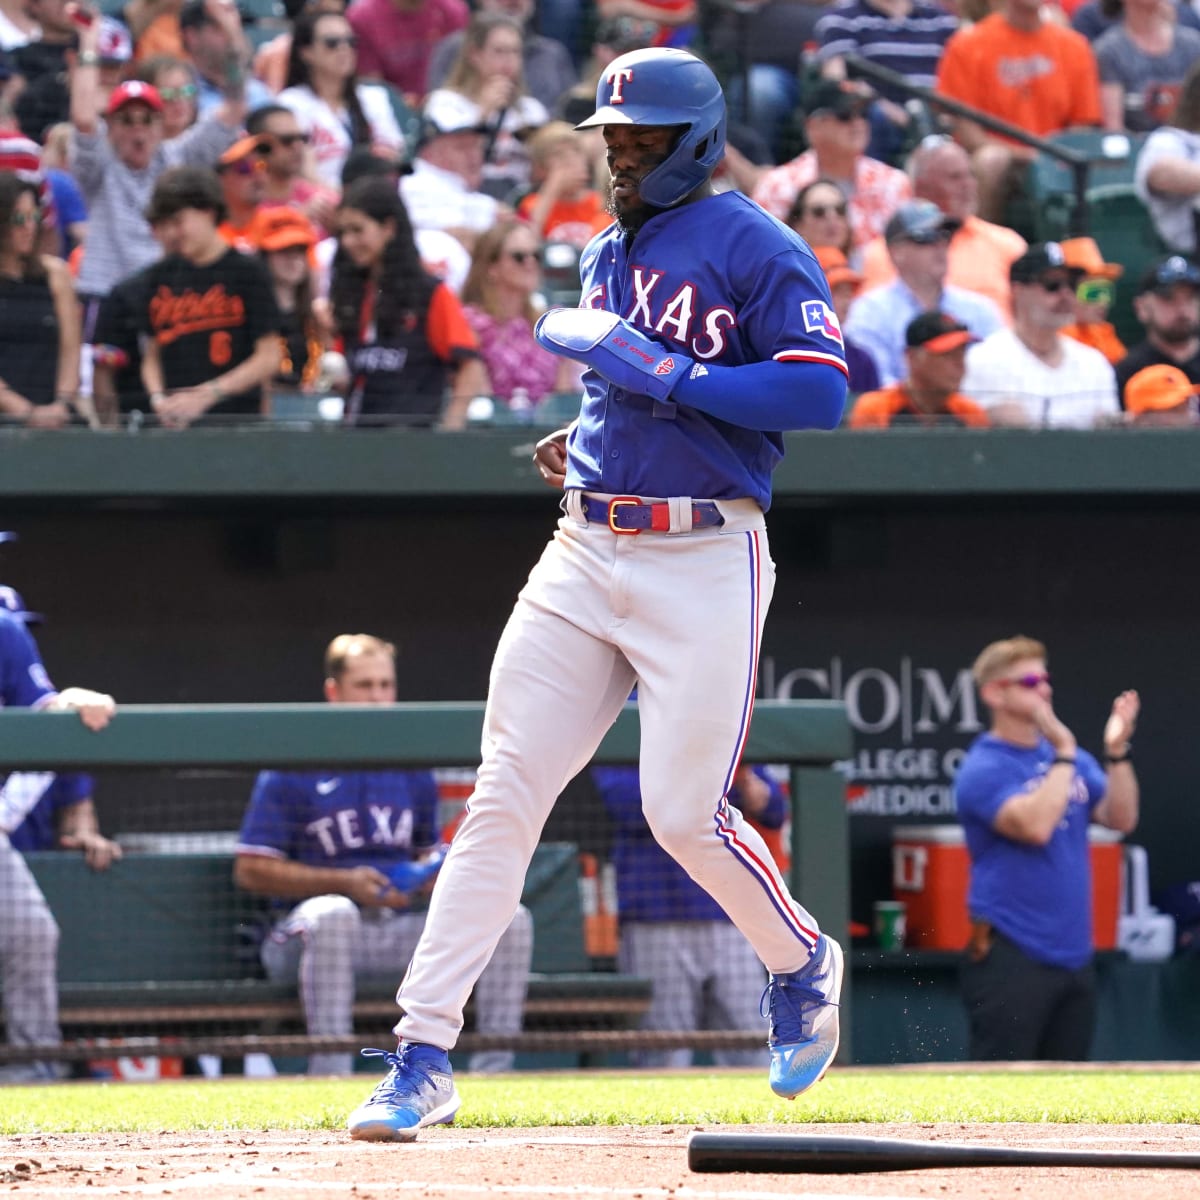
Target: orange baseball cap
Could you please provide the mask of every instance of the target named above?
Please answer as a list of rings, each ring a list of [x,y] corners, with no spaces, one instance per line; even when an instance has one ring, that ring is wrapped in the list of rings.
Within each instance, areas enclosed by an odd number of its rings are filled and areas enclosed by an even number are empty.
[[[266,252],[273,252],[296,247],[308,248],[316,244],[318,238],[313,225],[303,214],[288,206],[279,206],[266,209],[259,218],[261,231],[257,240],[258,248]]]
[[[1103,257],[1095,240],[1090,237],[1078,237],[1059,242],[1067,269],[1083,271],[1087,277],[1115,280],[1123,274],[1123,267],[1118,264],[1106,262]]]
[[[824,272],[830,288],[842,283],[850,283],[858,287],[863,283],[863,276],[848,265],[848,261],[843,251],[831,246],[813,247],[813,252]]]
[[[218,160],[218,171],[220,167],[232,165],[253,154],[264,155],[271,151],[271,143],[269,139],[260,135],[249,135],[241,138],[232,143],[220,156]]]
[[[1200,393],[1200,385],[1195,385],[1179,367],[1161,363],[1144,368],[1133,375],[1125,385],[1124,400],[1127,411],[1134,413],[1170,410],[1185,404],[1192,397]]]

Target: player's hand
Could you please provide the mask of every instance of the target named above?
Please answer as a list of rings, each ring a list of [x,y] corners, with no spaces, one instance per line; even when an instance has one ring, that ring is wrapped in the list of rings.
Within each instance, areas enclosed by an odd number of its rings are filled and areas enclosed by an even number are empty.
[[[115,713],[116,705],[112,696],[79,687],[73,687],[62,690],[51,707],[60,711],[68,710],[77,712],[85,726],[92,731],[99,731],[107,725]]]
[[[82,833],[80,834],[64,834],[59,840],[63,849],[77,849],[83,852],[86,865],[96,871],[106,870],[113,862],[121,859],[123,855],[121,847],[115,842],[97,833]]]
[[[564,428],[545,437],[538,442],[535,448],[533,459],[542,478],[549,486],[561,489],[564,485],[567,462],[566,442],[570,428]]]
[[[1051,744],[1057,756],[1068,757],[1074,756],[1077,750],[1076,738],[1070,730],[1057,716],[1050,701],[1046,698],[1034,708],[1032,715],[1036,726]]]
[[[177,429],[184,429],[208,411],[215,399],[213,389],[207,385],[174,390],[152,402],[153,408],[164,426]]]
[[[1113,703],[1110,715],[1106,723],[1103,736],[1105,753],[1118,758],[1128,750],[1128,743],[1133,736],[1140,710],[1140,696],[1135,690],[1126,690],[1116,697]]]
[[[361,907],[370,908],[388,907],[395,908],[408,907],[408,898],[392,886],[386,874],[371,866],[364,865],[346,869],[343,875],[342,893]]]

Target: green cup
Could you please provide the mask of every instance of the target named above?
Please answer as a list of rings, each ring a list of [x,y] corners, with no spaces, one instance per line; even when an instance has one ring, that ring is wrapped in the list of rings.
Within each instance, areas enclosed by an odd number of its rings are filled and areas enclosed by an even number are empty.
[[[903,901],[886,900],[874,902],[874,933],[879,947],[886,951],[898,951],[904,947],[906,932],[906,905]]]

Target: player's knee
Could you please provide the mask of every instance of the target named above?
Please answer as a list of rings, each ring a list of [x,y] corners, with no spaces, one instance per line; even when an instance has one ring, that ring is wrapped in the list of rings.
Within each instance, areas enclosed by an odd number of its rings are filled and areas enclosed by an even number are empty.
[[[348,938],[354,936],[361,926],[361,914],[357,905],[347,897],[336,895],[326,895],[313,898],[305,903],[303,917],[310,938]]]
[[[678,861],[684,864],[698,853],[705,838],[711,837],[711,818],[697,822],[694,813],[686,811],[686,805],[664,806],[652,812],[648,805],[645,814],[652,833],[664,850]]]

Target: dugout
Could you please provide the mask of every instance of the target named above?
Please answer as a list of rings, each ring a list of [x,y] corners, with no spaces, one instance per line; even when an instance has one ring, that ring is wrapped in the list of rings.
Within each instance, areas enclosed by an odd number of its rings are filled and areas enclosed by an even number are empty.
[[[1200,444],[1185,431],[1114,429],[1090,432],[914,430],[790,434],[769,526],[779,578],[764,645],[760,696],[844,701],[856,740],[844,763],[852,855],[852,917],[869,923],[871,901],[890,895],[892,826],[953,820],[950,784],[957,757],[986,721],[963,677],[984,642],[1019,631],[1048,643],[1059,709],[1093,751],[1112,695],[1128,685],[1141,690],[1144,708],[1135,754],[1145,802],[1136,841],[1149,850],[1152,889],[1199,877],[1193,822],[1196,609],[1200,572],[1190,552],[1200,533]],[[288,702],[318,699],[320,647],[336,632],[361,628],[398,640],[401,700],[480,699],[498,631],[556,516],[554,498],[527,468],[535,433],[517,428],[460,434],[287,430],[18,434],[0,439],[0,507],[23,540],[4,555],[4,576],[50,619],[37,635],[54,678],[104,687],[126,702]],[[183,827],[203,801],[206,829],[237,823],[249,776],[117,776],[101,779],[97,797],[106,830],[136,830],[165,794]]]

